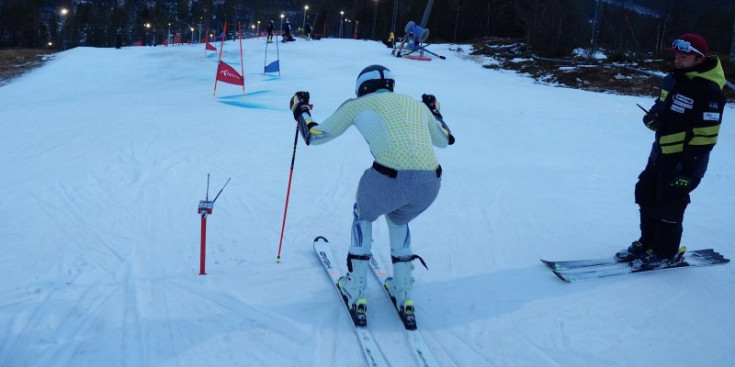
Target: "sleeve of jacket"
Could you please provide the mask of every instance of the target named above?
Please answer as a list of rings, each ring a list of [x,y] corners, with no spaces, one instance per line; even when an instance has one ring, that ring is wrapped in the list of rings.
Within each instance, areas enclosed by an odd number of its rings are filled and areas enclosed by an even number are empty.
[[[693,119],[691,129],[688,133],[690,138],[684,148],[684,151],[680,163],[681,174],[692,177],[702,177],[706,169],[709,158],[709,153],[717,142],[724,108],[725,104],[725,100],[719,88],[708,88],[695,102]]]
[[[448,126],[443,120],[442,116],[436,116],[431,113],[428,108],[423,108],[426,117],[431,138],[433,145],[442,148],[455,143],[455,139]]]
[[[310,128],[310,143],[317,145],[325,143],[335,138],[343,133],[351,126],[356,114],[356,110],[349,103],[354,100],[352,99],[346,101],[330,116],[320,124],[317,125]]]
[[[676,79],[673,75],[669,74],[663,80],[660,89],[660,95],[655,101],[654,105],[649,109],[649,113],[661,113],[665,107],[665,103],[671,90],[673,90],[676,84]]]

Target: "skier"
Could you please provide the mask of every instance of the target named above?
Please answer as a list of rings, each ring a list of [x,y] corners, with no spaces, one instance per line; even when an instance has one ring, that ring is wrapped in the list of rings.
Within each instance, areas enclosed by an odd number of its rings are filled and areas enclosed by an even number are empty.
[[[384,40],[383,41],[387,48],[393,48],[394,46],[395,40],[395,36],[393,32],[390,32],[388,37]]]
[[[656,134],[648,161],[635,186],[635,200],[640,208],[640,223],[641,237],[629,247],[615,254],[616,261],[634,261],[634,268],[656,268],[671,265],[680,260],[683,254],[679,249],[683,229],[682,224],[685,210],[690,201],[690,193],[698,186],[707,168],[710,152],[717,141],[725,100],[722,91],[726,81],[720,61],[717,56],[707,56],[709,49],[706,40],[699,35],[688,33],[680,36],[666,50],[675,53],[675,70],[662,81],[660,96],[643,118],[643,123]]]
[[[411,274],[413,269],[412,261],[421,258],[413,253],[408,223],[429,207],[436,197],[440,187],[441,167],[436,158],[432,145],[443,147],[454,143],[454,138],[439,112],[439,104],[433,95],[422,95],[422,103],[406,95],[393,93],[395,80],[390,70],[380,65],[371,65],[362,70],[356,80],[356,98],[347,100],[329,117],[320,125],[310,119],[309,92],[297,92],[290,101],[290,106],[301,128],[301,134],[307,144],[323,144],[342,134],[353,124],[360,132],[369,146],[375,160],[370,168],[364,172],[358,186],[353,212],[351,244],[347,258],[348,274],[340,279],[338,286],[353,313],[363,313],[367,310],[366,279],[372,241],[372,223],[383,214],[388,224],[394,277],[388,279],[385,285],[392,297],[401,316],[413,314],[413,302],[411,296],[413,281]]]
[[[273,41],[274,24],[273,20],[269,20],[269,21],[266,27],[267,33],[267,43],[272,43]]]
[[[312,38],[312,26],[308,23],[306,23],[304,29],[304,36],[306,40],[311,40]]]
[[[291,34],[291,27],[290,23],[288,19],[286,19],[283,29],[283,36],[282,34],[283,39],[282,42],[284,42],[295,41],[295,40]]]

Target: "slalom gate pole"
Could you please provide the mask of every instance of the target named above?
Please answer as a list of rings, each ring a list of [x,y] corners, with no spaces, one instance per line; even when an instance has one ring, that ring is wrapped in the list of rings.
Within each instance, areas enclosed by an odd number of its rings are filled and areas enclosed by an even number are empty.
[[[266,66],[267,66],[268,48],[268,42],[266,39],[265,48],[265,55],[264,60],[263,75],[265,75]]]
[[[274,43],[276,43],[277,59],[279,63],[278,73],[279,77],[281,76],[280,67],[280,60],[279,47],[278,43],[281,43],[277,41]],[[298,128],[297,129],[298,131]]]
[[[243,52],[242,39],[241,22],[238,22],[238,32],[240,48],[241,64],[241,74],[243,79],[243,83],[242,87],[243,89],[243,95],[245,95],[245,78],[244,69]]]
[[[216,98],[216,91],[218,78],[217,77],[219,72],[219,68],[222,58],[223,47],[226,36],[226,33],[227,21],[225,21],[223,31],[223,36],[220,47],[218,61],[217,73],[216,75],[213,94],[213,99]]]
[[[292,180],[295,158],[296,150],[298,141],[299,129],[299,123],[297,120],[296,125],[296,129],[294,141],[292,157],[291,161],[289,178],[288,183],[287,192],[284,211],[282,225],[278,250],[276,261],[278,263],[280,263],[281,252],[286,220],[288,205],[289,203],[290,191]]]

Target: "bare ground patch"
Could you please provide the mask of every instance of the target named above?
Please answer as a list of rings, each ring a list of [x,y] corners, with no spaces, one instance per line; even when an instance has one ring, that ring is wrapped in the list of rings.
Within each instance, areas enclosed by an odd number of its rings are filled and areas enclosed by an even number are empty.
[[[32,69],[40,66],[54,54],[55,51],[34,49],[0,49],[0,86],[7,84],[14,78]]]
[[[486,38],[474,43],[472,55],[487,57],[482,66],[489,69],[513,70],[528,75],[542,83],[592,91],[628,95],[656,96],[663,76],[674,67],[672,59],[655,58],[650,55],[615,55],[605,60],[593,60],[571,57],[563,59],[552,59],[536,56],[533,51],[520,40],[504,38]],[[735,65],[726,57],[720,57],[728,80],[735,81]],[[725,87],[725,94],[729,101],[735,101],[735,91]]]

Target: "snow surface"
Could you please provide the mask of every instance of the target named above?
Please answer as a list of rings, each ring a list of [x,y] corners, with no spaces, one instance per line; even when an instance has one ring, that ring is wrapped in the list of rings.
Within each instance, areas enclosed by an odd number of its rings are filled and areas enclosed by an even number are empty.
[[[245,40],[246,96],[239,87],[220,83],[212,98],[217,56],[204,57],[204,45],[113,49],[77,48],[61,53],[42,67],[0,88],[0,202],[3,281],[0,290],[0,366],[365,366],[349,321],[311,248],[312,239],[319,234],[329,237],[340,259],[346,255],[357,179],[373,160],[356,128],[323,147],[298,144],[281,263],[275,263],[284,207],[295,129],[287,101],[296,90],[311,91],[315,121],[323,120],[354,92],[354,78],[363,67],[376,62],[388,66],[397,77],[396,91],[420,98],[421,93],[435,93],[458,143],[437,153],[444,170],[442,190],[433,206],[411,224],[414,249],[428,262],[429,271],[417,266],[415,296],[420,330],[442,366],[732,366],[735,359],[735,265],[679,270],[572,284],[563,283],[538,261],[609,256],[637,238],[637,208],[633,201],[633,185],[646,160],[653,134],[641,124],[638,103],[648,107],[654,98],[602,94],[542,85],[512,72],[488,70],[439,44],[430,48],[448,59],[427,62],[396,59],[378,42],[344,40],[298,41],[280,46],[282,77],[263,76],[264,40]],[[735,191],[735,111],[728,105],[707,176],[692,196],[682,243],[692,248],[715,248],[729,258],[735,257]],[[395,367],[416,365],[399,324],[377,281],[370,280],[368,321],[382,351]],[[206,173],[211,173],[211,195],[232,177],[208,220],[207,276],[198,276],[200,220],[196,204],[205,197]],[[387,227],[381,218],[375,226],[374,243],[384,261],[389,259]],[[239,69],[239,44],[227,42],[223,59]]]

